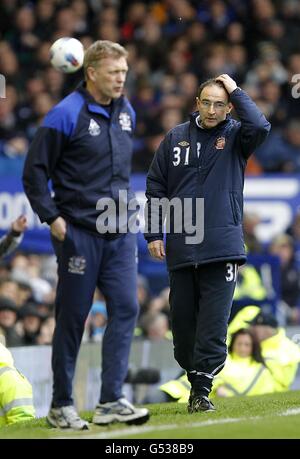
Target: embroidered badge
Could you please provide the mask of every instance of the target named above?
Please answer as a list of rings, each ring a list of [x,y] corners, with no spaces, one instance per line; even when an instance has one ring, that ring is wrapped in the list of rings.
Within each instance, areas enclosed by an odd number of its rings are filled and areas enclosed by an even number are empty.
[[[91,136],[98,136],[100,134],[101,130],[99,125],[95,120],[91,119],[90,122],[88,130]]]
[[[178,143],[179,145],[184,147],[189,145],[189,142],[185,141],[182,141]]]
[[[218,149],[224,149],[226,142],[226,141],[225,137],[220,137],[216,139],[215,144],[215,148]]]
[[[126,131],[130,131],[131,133],[132,129],[131,119],[127,112],[121,112],[119,116],[119,122],[121,126],[122,130]]]
[[[70,257],[68,265],[68,272],[81,275],[85,274],[86,263],[86,259],[82,256],[72,256],[74,257]]]

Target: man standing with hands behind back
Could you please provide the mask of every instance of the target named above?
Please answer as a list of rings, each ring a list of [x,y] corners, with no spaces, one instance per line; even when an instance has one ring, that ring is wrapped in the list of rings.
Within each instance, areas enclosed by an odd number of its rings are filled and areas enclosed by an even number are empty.
[[[220,372],[225,363],[227,353],[226,342],[227,327],[237,275],[238,265],[245,263],[246,259],[242,227],[244,173],[248,157],[266,138],[270,129],[270,124],[251,99],[226,73],[201,84],[196,99],[198,111],[191,115],[190,121],[177,126],[168,132],[157,151],[147,177],[147,202],[146,211],[147,231],[145,235],[150,253],[153,257],[161,260],[165,258],[163,238],[163,219],[158,201],[162,198],[179,198],[183,211],[180,221],[184,220],[184,198],[191,198],[193,203],[192,220],[197,221],[195,205],[197,199],[201,199],[204,206],[204,216],[202,220],[204,235],[202,242],[193,243],[182,230],[176,232],[174,215],[170,217],[170,230],[166,242],[166,256],[170,279],[170,306],[175,358],[181,367],[186,370],[191,387],[188,409],[190,413],[216,410],[208,397],[211,390],[214,376]],[[229,115],[234,106],[240,121],[236,121]],[[153,229],[155,222],[160,223]]]
[[[132,135],[135,123],[135,113],[128,100],[122,95],[127,72],[127,51],[119,44],[104,40],[93,43],[85,52],[84,65],[85,82],[50,111],[36,134],[29,151],[24,170],[23,181],[25,190],[32,207],[42,221],[50,225],[53,245],[57,256],[59,277],[56,301],[56,326],[53,342],[52,365],[54,376],[52,405],[47,418],[51,426],[63,428],[88,429],[88,423],[79,417],[74,406],[72,395],[72,385],[77,357],[87,316],[90,310],[95,289],[97,285],[106,299],[108,321],[102,343],[102,380],[101,393],[93,418],[94,424],[107,425],[114,421],[134,424],[146,422],[149,416],[148,409],[135,407],[124,398],[121,391],[127,373],[130,347],[138,309],[136,289],[136,235],[116,229],[112,232],[99,230],[98,220],[100,212],[97,204],[99,199],[113,200],[118,210],[119,192],[131,193],[129,184],[132,150]],[[48,180],[51,178],[55,195],[53,200],[48,189]]]

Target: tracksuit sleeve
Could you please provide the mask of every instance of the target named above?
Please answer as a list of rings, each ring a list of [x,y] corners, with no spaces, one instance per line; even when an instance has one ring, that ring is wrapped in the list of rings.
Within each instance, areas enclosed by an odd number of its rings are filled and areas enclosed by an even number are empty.
[[[145,209],[145,239],[149,242],[156,240],[163,240],[163,224],[165,215],[165,211],[159,203],[159,199],[167,197],[167,173],[168,165],[167,167],[168,147],[168,138],[166,137],[161,143],[155,155],[147,175],[146,192],[146,197],[147,199]]]
[[[23,174],[23,184],[25,192],[33,209],[37,214],[42,222],[46,222],[50,225],[59,215],[59,211],[56,206],[54,201],[51,196],[48,186],[48,182],[63,148],[66,138],[64,133],[52,127],[40,127],[37,132],[30,146],[28,154],[25,162]]]
[[[247,94],[247,93],[239,88],[238,88],[230,94],[230,99],[236,111],[241,123],[240,131],[238,137],[239,144],[243,157],[247,160],[257,147],[262,144],[267,137],[271,128],[271,125],[257,106]]]

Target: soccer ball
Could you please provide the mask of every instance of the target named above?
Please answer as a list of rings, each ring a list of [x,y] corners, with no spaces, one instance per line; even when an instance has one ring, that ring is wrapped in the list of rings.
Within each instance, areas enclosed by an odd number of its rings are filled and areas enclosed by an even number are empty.
[[[50,49],[50,59],[52,66],[56,69],[65,73],[73,73],[80,69],[83,63],[84,55],[84,49],[82,43],[78,40],[74,38],[67,37],[63,37],[55,41],[52,45]]]

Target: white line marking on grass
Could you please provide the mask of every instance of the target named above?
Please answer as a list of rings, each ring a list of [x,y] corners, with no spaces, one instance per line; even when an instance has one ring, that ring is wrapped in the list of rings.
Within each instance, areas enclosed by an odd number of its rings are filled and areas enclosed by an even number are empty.
[[[131,427],[115,430],[98,432],[94,430],[88,433],[78,432],[78,438],[83,439],[108,439],[117,438],[121,436],[141,434],[150,432],[174,430],[181,428],[199,428],[214,425],[253,421],[261,420],[269,415],[264,416],[258,416],[234,418],[227,418],[197,422],[179,424],[153,425],[149,426]],[[272,413],[276,416],[287,416],[300,415],[300,407],[298,408],[292,408],[280,413]],[[61,436],[56,439],[72,439],[72,436]],[[98,428],[95,425],[93,429]]]
[[[282,413],[281,416],[286,416],[299,415],[300,413],[300,408],[293,408],[289,409]]]
[[[157,425],[137,427],[132,427],[110,431],[111,432],[92,432],[81,435],[77,438],[84,439],[89,439],[93,438],[98,439],[105,439],[114,438],[119,436],[141,434],[141,433],[157,431],[174,430],[180,428],[189,428],[202,427],[219,424],[234,423],[239,422],[244,420],[257,419],[255,416],[251,418],[228,418],[216,420],[209,420],[195,423],[177,424]],[[67,437],[55,437],[61,439],[71,438],[72,437]]]

